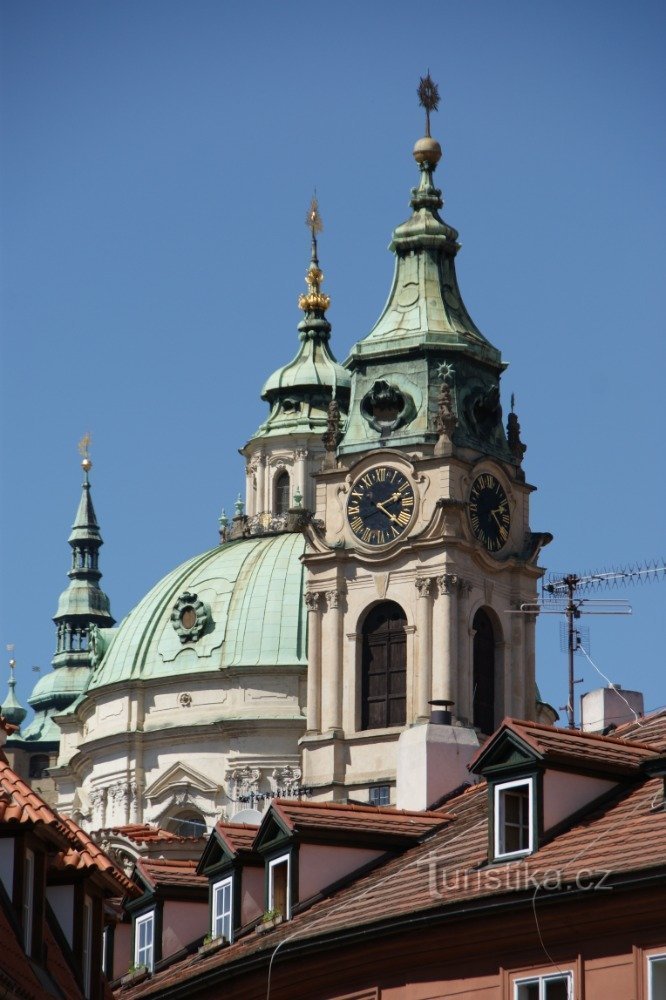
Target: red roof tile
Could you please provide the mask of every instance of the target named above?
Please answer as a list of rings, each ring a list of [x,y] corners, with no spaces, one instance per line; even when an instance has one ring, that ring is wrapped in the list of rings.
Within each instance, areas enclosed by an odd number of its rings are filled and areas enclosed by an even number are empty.
[[[105,829],[104,833],[121,835],[135,841],[137,844],[156,841],[191,842],[204,841],[208,839],[206,835],[198,837],[184,837],[162,828],[152,826],[147,824],[127,824]]]
[[[227,822],[221,820],[216,823],[215,830],[220,837],[225,843],[231,852],[235,854],[251,851],[259,826],[251,824]]]
[[[280,799],[273,802],[272,808],[282,818],[288,829],[302,833],[318,833],[329,831],[337,835],[341,833],[357,834],[361,833],[388,834],[416,840],[450,820],[448,813],[422,812],[400,810],[387,807],[370,806],[330,802],[312,802]]]
[[[587,733],[576,730],[561,729],[541,724],[506,718],[496,733],[475,755],[470,764],[470,769],[486,755],[490,746],[496,743],[507,730],[513,732],[547,762],[555,762],[623,774],[635,773],[645,761],[658,756],[657,749],[644,743],[622,739],[615,733],[611,736]]]
[[[43,1000],[43,990],[19,941],[4,911],[0,905],[0,940],[2,944],[0,951],[0,993],[5,987],[15,991],[10,994],[24,1000]]]
[[[207,887],[208,881],[206,876],[195,874],[198,862],[194,860],[158,859],[141,859],[137,860],[136,870],[150,887],[154,889],[158,886],[174,886]]]
[[[625,739],[632,742],[636,740],[649,744],[662,753],[666,752],[666,707],[649,714],[637,720],[619,726],[613,733],[613,737]]]
[[[587,877],[609,871],[616,875],[662,869],[666,863],[666,814],[662,779],[648,779],[630,788],[621,788],[614,798],[526,858],[499,865],[488,865],[488,788],[483,782],[466,790],[447,804],[455,818],[424,843],[418,844],[330,897],[321,901],[265,935],[247,934],[230,946],[204,959],[189,957],[135,988],[118,994],[121,998],[162,997],[168,987],[261,952],[272,953],[279,942],[288,938],[309,939],[341,931],[363,928],[420,912],[429,917],[453,905],[517,893],[531,900],[537,884],[555,873],[561,885],[573,884],[583,869]]]
[[[60,989],[63,996],[70,1000],[83,1000],[83,994],[68,963],[62,953],[49,926],[45,922],[44,939],[46,945],[47,965],[48,972]],[[44,996],[43,991],[39,997]]]
[[[63,819],[24,781],[14,772],[5,759],[0,759],[0,822],[7,823],[45,825],[66,841],[71,841],[71,834]]]

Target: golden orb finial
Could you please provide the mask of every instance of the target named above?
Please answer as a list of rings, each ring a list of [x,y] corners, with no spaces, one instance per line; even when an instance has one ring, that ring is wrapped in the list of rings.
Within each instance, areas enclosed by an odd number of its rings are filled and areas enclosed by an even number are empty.
[[[90,432],[86,432],[85,434],[78,444],[78,449],[82,459],[81,466],[86,474],[89,472],[93,464],[89,456],[89,451],[92,438]]]
[[[323,229],[323,223],[319,210],[318,202],[315,190],[306,217],[306,224],[310,230],[312,239],[311,262],[305,278],[309,291],[305,294],[300,294],[298,302],[299,308],[305,312],[311,312],[316,310],[324,311],[330,306],[330,297],[320,291],[324,276],[319,267],[317,241],[317,236]]]

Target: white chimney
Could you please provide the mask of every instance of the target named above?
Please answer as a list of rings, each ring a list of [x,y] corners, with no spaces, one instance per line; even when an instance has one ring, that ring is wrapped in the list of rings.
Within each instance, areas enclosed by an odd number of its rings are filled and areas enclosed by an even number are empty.
[[[424,810],[463,783],[471,780],[467,765],[478,749],[479,743],[475,730],[458,725],[451,725],[449,713],[434,710],[429,723],[415,726],[402,732],[398,741],[397,758],[396,805],[399,809]]]
[[[592,732],[601,732],[610,725],[617,726],[634,720],[636,716],[642,717],[644,713],[644,701],[642,692],[625,690],[618,684],[611,687],[600,688],[584,694],[581,698],[581,727],[583,731]]]

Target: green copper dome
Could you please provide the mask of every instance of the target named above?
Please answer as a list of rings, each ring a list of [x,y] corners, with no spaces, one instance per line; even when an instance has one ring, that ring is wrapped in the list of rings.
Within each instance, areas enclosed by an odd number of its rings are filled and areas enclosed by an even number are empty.
[[[88,687],[89,693],[104,686],[137,679],[143,680],[231,668],[265,667],[300,664],[307,666],[306,618],[303,605],[304,571],[300,559],[306,542],[299,532],[229,542],[186,562],[162,579],[116,629],[112,643],[93,670]]]

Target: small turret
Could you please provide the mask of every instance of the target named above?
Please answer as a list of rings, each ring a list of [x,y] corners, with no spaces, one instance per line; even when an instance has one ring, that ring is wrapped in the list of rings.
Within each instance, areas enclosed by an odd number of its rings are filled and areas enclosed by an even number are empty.
[[[60,597],[54,619],[57,635],[56,651],[53,661],[53,668],[90,666],[89,633],[92,625],[102,628],[110,628],[116,623],[111,615],[108,596],[97,586],[102,575],[98,567],[99,548],[103,544],[92,501],[90,490],[89,474],[92,464],[88,452],[90,437],[86,435],[79,446],[83,456],[82,466],[84,473],[81,498],[68,542],[72,549],[72,564],[68,573],[70,583]]]
[[[27,712],[20,704],[15,694],[15,690],[16,682],[14,673],[16,664],[16,661],[12,654],[9,660],[10,676],[8,687],[8,692],[4,700],[0,709],[0,715],[4,717],[7,722],[20,727],[26,716]],[[8,646],[8,651],[13,652],[13,646]]]
[[[261,395],[271,406],[269,416],[241,452],[247,459],[247,479],[246,506],[248,515],[283,516],[292,506],[297,492],[301,495],[303,507],[310,510],[314,501],[312,477],[320,468],[330,446],[321,439],[329,430],[329,406],[334,401],[342,420],[347,411],[351,385],[350,373],[337,362],[330,349],[331,325],[326,316],[331,298],[322,291],[323,276],[318,257],[318,236],[323,227],[316,197],[313,197],[305,220],[311,235],[311,260],[305,276],[307,291],[299,296],[298,304],[304,315],[298,326],[300,345],[295,358],[272,374],[264,384]]]

